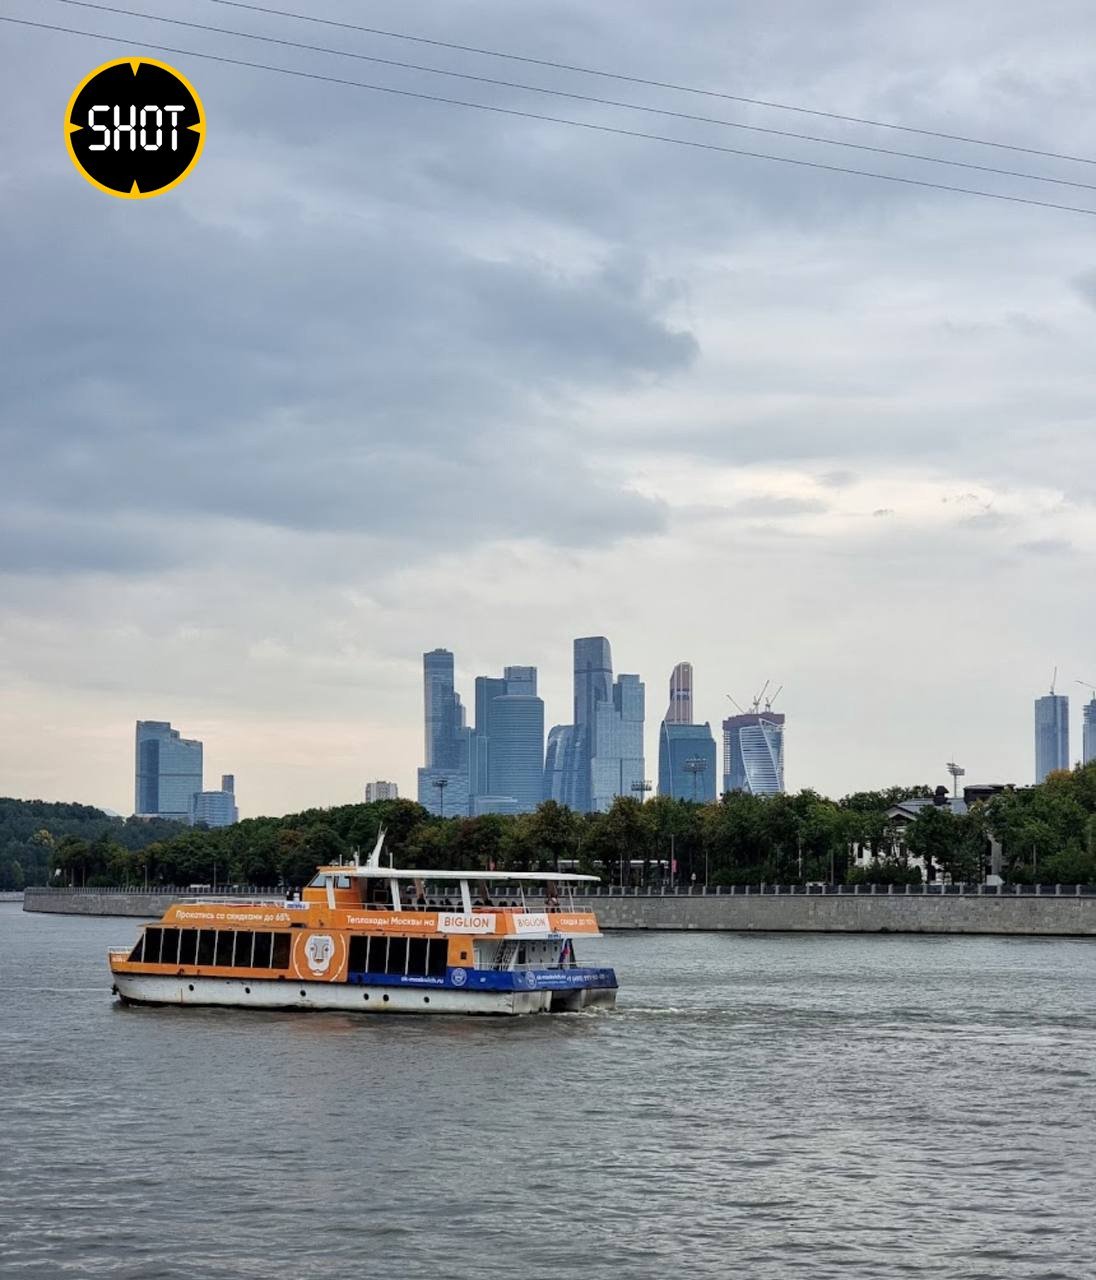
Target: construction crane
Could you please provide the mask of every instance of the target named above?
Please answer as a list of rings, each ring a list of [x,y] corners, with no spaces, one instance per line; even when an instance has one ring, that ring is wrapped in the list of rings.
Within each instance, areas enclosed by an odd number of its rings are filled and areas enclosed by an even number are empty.
[[[1096,684],[1079,679],[1074,682],[1081,684],[1084,687],[1088,688],[1092,694],[1094,699],[1096,699]]]
[[[770,711],[774,702],[781,692],[784,686],[780,686],[770,695],[766,697],[766,693],[772,681],[768,678],[761,688],[753,697],[747,710],[730,694],[725,695],[732,703],[740,714],[744,715],[748,714],[757,715]]]
[[[1050,695],[1054,697],[1058,669],[1056,665],[1053,671],[1051,684],[1050,687]]]

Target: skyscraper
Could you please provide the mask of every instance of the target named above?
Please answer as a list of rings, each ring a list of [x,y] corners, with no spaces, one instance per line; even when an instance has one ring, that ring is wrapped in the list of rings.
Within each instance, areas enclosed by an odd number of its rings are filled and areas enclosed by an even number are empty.
[[[190,797],[189,820],[192,825],[204,825],[211,828],[217,828],[233,825],[240,819],[233,789],[225,789],[222,782],[221,790],[197,791]]]
[[[706,803],[714,801],[717,787],[715,742],[709,724],[698,725],[693,723],[693,668],[689,662],[680,662],[673,669],[670,680],[669,705],[659,733],[659,772],[658,793],[663,796]]]
[[[480,812],[533,812],[542,799],[544,764],[544,704],[537,694],[537,674],[535,666],[507,666],[501,678],[477,677],[475,687],[476,724],[472,740],[473,810]]]
[[[714,802],[717,788],[716,745],[709,725],[675,724],[664,721],[660,727],[658,794],[676,799],[708,803]]]
[[[590,756],[590,779],[591,809],[596,812],[608,811],[616,797],[634,795],[633,785],[644,779],[644,753],[645,687],[638,675],[621,674],[611,686],[612,700],[596,704]]]
[[[665,724],[680,724],[691,725],[693,721],[693,669],[691,663],[681,661],[674,668],[670,678],[669,703],[664,720]]]
[[[638,675],[621,675],[614,683],[610,647],[605,637],[585,637],[574,640],[574,725],[556,726],[550,731],[544,776],[544,795],[581,811],[605,811],[616,796],[633,794],[633,784],[644,780],[643,732],[645,713],[645,689]]]
[[[1083,749],[1082,762],[1088,764],[1096,762],[1096,694],[1083,708],[1083,736],[1082,745]]]
[[[203,766],[203,746],[200,741],[183,739],[178,731],[172,728],[170,722],[137,721],[135,751],[135,813],[140,816],[159,817],[185,822],[190,820],[192,795],[202,790]]]
[[[398,785],[393,782],[380,780],[367,783],[365,787],[365,803],[371,803],[383,800],[393,800],[398,798]]]
[[[729,717],[723,721],[724,745],[724,791],[740,791],[762,795],[784,793],[784,733],[785,715],[765,710]]]
[[[465,710],[454,686],[454,657],[450,651],[440,648],[423,654],[424,683],[425,766],[418,770],[418,801],[429,810],[451,816],[468,813],[472,788],[470,774],[470,733],[466,725]]]
[[[555,726],[549,731],[546,750],[544,780],[544,798],[577,810],[575,787],[580,773],[576,758],[578,735],[575,725]]]
[[[467,764],[467,738],[464,708],[454,686],[454,657],[451,651],[439,648],[424,654],[425,764],[426,768],[459,769]]]
[[[1040,784],[1051,771],[1070,768],[1069,747],[1069,697],[1052,692],[1034,701],[1035,753],[1035,781]]]

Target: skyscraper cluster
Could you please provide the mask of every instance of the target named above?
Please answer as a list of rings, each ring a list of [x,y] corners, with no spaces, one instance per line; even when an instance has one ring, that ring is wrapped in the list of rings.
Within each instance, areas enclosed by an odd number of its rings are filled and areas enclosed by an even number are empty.
[[[610,644],[605,637],[583,637],[573,641],[574,671],[573,724],[553,727],[549,734],[544,773],[544,797],[585,812],[609,810],[616,796],[638,793],[643,798],[639,785],[644,783],[644,755],[645,687],[638,675],[622,674],[614,680]]]
[[[453,653],[439,648],[423,654],[425,731],[424,766],[418,770],[418,801],[432,812],[447,816],[531,812],[544,800],[554,800],[580,812],[606,812],[618,796],[642,798],[652,788],[644,773],[645,684],[637,674],[614,675],[610,642],[601,635],[573,641],[573,715],[570,723],[550,727],[545,747],[543,702],[537,693],[537,668],[529,666],[507,666],[500,677],[482,676],[475,678],[474,725],[468,726],[465,708],[455,687]],[[720,790],[736,789],[768,794],[783,790],[783,718],[768,708],[724,722],[725,764],[720,788],[716,744],[709,722],[694,722],[692,665],[684,661],[676,665],[670,679],[669,704],[659,732],[659,795],[702,803],[713,801]]]
[[[169,722],[137,721],[135,752],[135,815],[142,817],[153,817],[213,827],[233,825],[238,819],[234,788],[234,774],[222,775],[220,790],[203,790],[203,745],[201,741],[184,738]]]
[[[1034,700],[1035,783],[1042,783],[1050,772],[1071,768],[1069,740],[1069,699],[1067,695],[1056,693],[1053,687],[1047,694]],[[1096,688],[1092,688],[1093,696],[1083,708],[1081,764],[1096,762]]]
[[[537,669],[530,666],[507,666],[500,677],[481,676],[475,680],[475,725],[469,728],[464,707],[454,681],[454,655],[446,649],[436,649],[424,654],[425,764],[418,771],[418,801],[431,811],[442,815],[532,812],[542,798],[544,704],[537,694]]]

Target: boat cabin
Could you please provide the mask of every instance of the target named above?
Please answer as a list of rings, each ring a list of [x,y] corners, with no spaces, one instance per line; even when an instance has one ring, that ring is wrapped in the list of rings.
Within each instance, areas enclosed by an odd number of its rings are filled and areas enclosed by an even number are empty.
[[[464,914],[512,911],[521,913],[538,912],[575,911],[574,889],[577,882],[597,882],[597,877],[574,873],[534,872],[426,871],[337,864],[319,868],[315,876],[301,892],[302,902],[331,909],[368,910],[387,912],[452,911]]]

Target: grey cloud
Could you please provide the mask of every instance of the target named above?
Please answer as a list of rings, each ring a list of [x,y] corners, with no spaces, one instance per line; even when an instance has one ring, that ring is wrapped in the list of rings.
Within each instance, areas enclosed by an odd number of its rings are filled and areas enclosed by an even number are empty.
[[[991,508],[987,508],[977,513],[963,518],[957,522],[957,527],[973,531],[984,532],[997,530],[1016,523],[1017,517]]]
[[[838,468],[824,472],[817,476],[818,482],[828,488],[840,489],[848,487],[856,483],[859,478],[856,472],[846,469]]]
[[[755,517],[781,518],[809,514],[820,514],[830,509],[827,504],[818,499],[798,498],[775,495],[759,495],[738,501],[730,509],[734,514]]]
[[[1017,549],[1030,555],[1054,557],[1072,554],[1074,550],[1073,544],[1067,539],[1061,538],[1048,537],[1027,541],[1019,544]]]
[[[0,573],[25,574],[98,572],[112,574],[124,574],[156,572],[175,565],[195,547],[193,541],[175,531],[138,521],[112,521],[105,524],[101,519],[58,511],[36,510],[10,504],[0,511]]]

